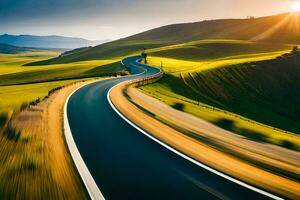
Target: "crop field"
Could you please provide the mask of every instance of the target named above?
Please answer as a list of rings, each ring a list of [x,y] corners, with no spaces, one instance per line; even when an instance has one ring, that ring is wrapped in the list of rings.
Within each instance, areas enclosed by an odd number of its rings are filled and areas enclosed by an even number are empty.
[[[279,56],[290,51],[287,46],[282,49],[275,48],[273,52],[269,47],[264,51],[271,51],[255,53],[257,47],[249,55],[249,50],[244,54],[237,55],[237,52],[233,55],[224,54],[224,57],[220,54],[209,59],[202,59],[197,57],[195,53],[193,58],[185,57],[176,58],[177,54],[168,50],[168,55],[163,51],[161,57],[159,51],[154,50],[154,56],[150,56],[149,63],[155,66],[162,66],[166,73],[165,77],[157,83],[141,87],[141,90],[171,106],[181,103],[184,111],[200,117],[226,129],[250,138],[264,142],[268,142],[294,149],[299,149],[299,138],[296,134],[300,134],[299,120],[296,116],[295,102],[284,102],[284,99],[291,99],[294,101],[299,97],[293,95],[295,92],[291,85],[297,87],[299,78],[296,75],[295,70],[299,69],[299,63],[297,59],[286,63],[282,62],[275,66],[271,65],[267,67],[260,66],[260,63],[275,63],[274,59]],[[286,98],[287,93],[294,97]],[[179,47],[175,45],[177,51]],[[295,65],[287,65],[293,63]],[[284,70],[282,66],[286,66]]]

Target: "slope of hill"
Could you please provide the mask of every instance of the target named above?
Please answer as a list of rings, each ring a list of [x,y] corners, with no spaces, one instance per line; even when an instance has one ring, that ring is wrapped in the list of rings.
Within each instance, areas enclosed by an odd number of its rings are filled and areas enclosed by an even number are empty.
[[[263,61],[241,64],[199,72],[187,73],[182,76],[184,82],[196,91],[198,100],[222,109],[228,110],[254,120],[279,128],[300,134],[300,119],[299,115],[300,109],[300,97],[299,93],[300,83],[300,53],[288,54],[269,61]]]
[[[291,14],[285,14],[249,19],[230,19],[210,20],[192,23],[177,24],[169,25],[150,30],[124,39],[124,41],[155,41],[167,43],[182,43],[196,40],[211,39],[223,39],[246,40],[251,40],[274,41],[284,43],[300,43],[300,30],[296,27],[299,22],[300,14]]]
[[[154,48],[177,44],[195,41],[199,40],[216,39],[243,40],[250,41],[255,41],[273,43],[280,43],[289,44],[300,43],[300,30],[297,25],[300,20],[300,15],[294,14],[283,14],[273,16],[256,18],[254,19],[232,19],[214,20],[191,23],[169,25],[154,29],[119,40],[97,46],[88,50],[72,54],[67,56],[51,59],[38,64],[43,64],[64,63],[84,60],[103,59],[108,59],[114,57],[121,57],[140,52],[143,47],[149,48]]]
[[[70,49],[75,48],[87,46],[93,46],[98,45],[102,43],[107,42],[106,40],[100,41],[92,41],[80,38],[76,38],[59,36],[44,36],[22,35],[13,35],[3,34],[5,35],[0,35],[0,43],[3,43],[21,47],[26,47],[47,48],[66,48]]]
[[[6,44],[1,44],[0,42],[0,53],[7,54],[12,54],[24,52],[29,51],[33,51],[38,50],[33,48],[19,47],[15,46]]]
[[[228,57],[252,54],[268,53],[269,52],[286,50],[292,48],[287,45],[281,44],[266,43],[249,41],[237,40],[224,40],[219,39],[215,40],[199,40],[180,44],[151,49],[148,52],[149,56],[155,56],[167,58],[171,58],[183,60],[194,61],[204,61],[211,60],[228,58]]]

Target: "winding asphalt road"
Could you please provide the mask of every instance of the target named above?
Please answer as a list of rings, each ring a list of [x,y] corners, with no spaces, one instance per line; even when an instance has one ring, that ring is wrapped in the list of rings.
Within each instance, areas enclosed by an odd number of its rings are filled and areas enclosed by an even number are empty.
[[[267,199],[269,198],[219,176],[206,170],[183,158],[150,139],[125,121],[112,109],[107,99],[107,92],[115,85],[125,80],[134,79],[138,77],[144,77],[158,73],[158,69],[146,66],[135,61],[140,57],[132,57],[123,60],[123,63],[130,68],[131,72],[139,75],[107,80],[90,84],[76,91],[70,98],[67,105],[67,115],[74,140],[81,155],[96,183],[106,199],[206,199]],[[215,162],[222,162],[220,159]]]

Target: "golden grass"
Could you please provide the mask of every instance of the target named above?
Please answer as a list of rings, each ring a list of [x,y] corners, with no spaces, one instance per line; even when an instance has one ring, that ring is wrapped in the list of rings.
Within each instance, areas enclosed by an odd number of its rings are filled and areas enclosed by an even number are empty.
[[[139,89],[146,94],[159,100],[170,106],[172,106],[177,103],[182,103],[184,106],[184,111],[207,121],[213,123],[221,119],[232,120],[237,128],[244,128],[250,130],[257,131],[267,136],[272,144],[279,144],[283,141],[287,141],[291,142],[297,146],[300,146],[300,138],[298,135],[288,132],[266,125],[236,114],[231,112],[216,108],[194,100],[188,98],[175,93],[167,88],[162,87],[159,85],[154,84],[152,85],[144,86]]]
[[[292,133],[269,126],[230,112],[190,99],[174,92],[172,88],[166,87],[164,84],[157,83],[141,87],[140,90],[149,95],[162,101],[170,106],[172,106],[177,103],[182,103],[184,106],[184,112],[189,113],[213,123],[219,120],[224,119],[232,120],[238,129],[245,129],[259,132],[267,137],[270,143],[279,145],[286,141],[290,142],[298,147],[300,146],[300,137]],[[149,60],[149,64],[155,66],[159,66],[163,65],[163,68],[166,73],[171,74],[176,77],[183,77],[188,76],[193,72],[199,72],[225,66],[241,63],[265,60],[273,59],[289,51],[281,51],[277,52],[238,55],[229,57],[221,57],[217,59],[213,59],[204,61],[192,61],[175,59],[171,58],[157,57],[150,56]]]
[[[31,84],[18,85],[6,86],[0,86],[0,112],[11,110],[19,110],[20,107],[22,103],[28,103],[38,98],[42,99],[46,96],[48,95],[48,91],[54,88],[70,84],[71,83],[76,82],[76,80],[68,80],[66,81],[60,81],[50,82]]]
[[[77,83],[64,88],[54,93],[51,97],[39,104],[21,112],[13,117],[10,126],[17,130],[21,131],[18,137],[9,137],[6,133],[1,133],[0,140],[0,175],[1,179],[0,184],[0,199],[86,199],[86,194],[64,142],[62,113],[64,103],[69,93],[83,83]]]
[[[143,112],[125,97],[124,92],[126,92],[127,88],[125,84],[121,84],[113,89],[110,96],[115,106],[128,118],[146,131],[152,134],[157,138],[170,145],[191,157],[230,175],[238,178],[251,184],[268,190],[287,197],[296,199],[299,198],[300,187],[299,183],[271,173],[260,169],[238,159],[214,149],[210,147],[206,144],[177,131]],[[223,162],[216,162],[216,160],[221,161]],[[201,153],[205,151],[205,154]]]

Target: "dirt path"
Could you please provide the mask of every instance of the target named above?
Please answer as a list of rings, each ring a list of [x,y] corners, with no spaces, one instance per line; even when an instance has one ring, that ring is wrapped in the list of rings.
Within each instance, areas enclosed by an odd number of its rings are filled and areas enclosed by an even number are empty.
[[[257,167],[229,154],[212,147],[208,143],[197,140],[182,133],[154,118],[141,110],[131,102],[133,101],[152,113],[157,118],[163,118],[165,123],[165,119],[171,119],[179,127],[186,130],[193,131],[202,136],[210,136],[215,133],[216,140],[222,144],[221,138],[229,138],[222,143],[231,142],[227,146],[234,150],[235,147],[239,151],[252,143],[243,142],[243,144],[236,147],[232,141],[234,141],[233,136],[221,135],[217,132],[215,132],[217,127],[211,128],[207,122],[194,121],[184,113],[182,116],[178,112],[168,109],[166,105],[138,91],[137,89],[131,88],[127,91],[125,84],[121,84],[112,91],[110,97],[115,106],[128,118],[140,127],[155,136],[155,137],[195,159],[201,162],[232,176],[258,187],[263,188],[272,192],[295,199],[299,198],[300,190],[300,183],[272,173]],[[296,173],[299,173],[299,153],[291,153],[287,162],[282,162],[283,158],[278,161],[271,159],[268,153],[262,153],[267,149],[261,148],[257,150],[261,153],[252,153],[257,151],[254,148],[251,154],[248,147],[248,151],[243,151],[254,158],[263,156],[266,162],[271,161],[275,164],[282,165],[281,167],[288,166],[290,170],[295,170]],[[125,91],[132,100],[127,99],[124,95]],[[275,157],[280,159],[280,156]],[[272,151],[274,148],[270,147]],[[250,149],[254,147],[253,145]]]

